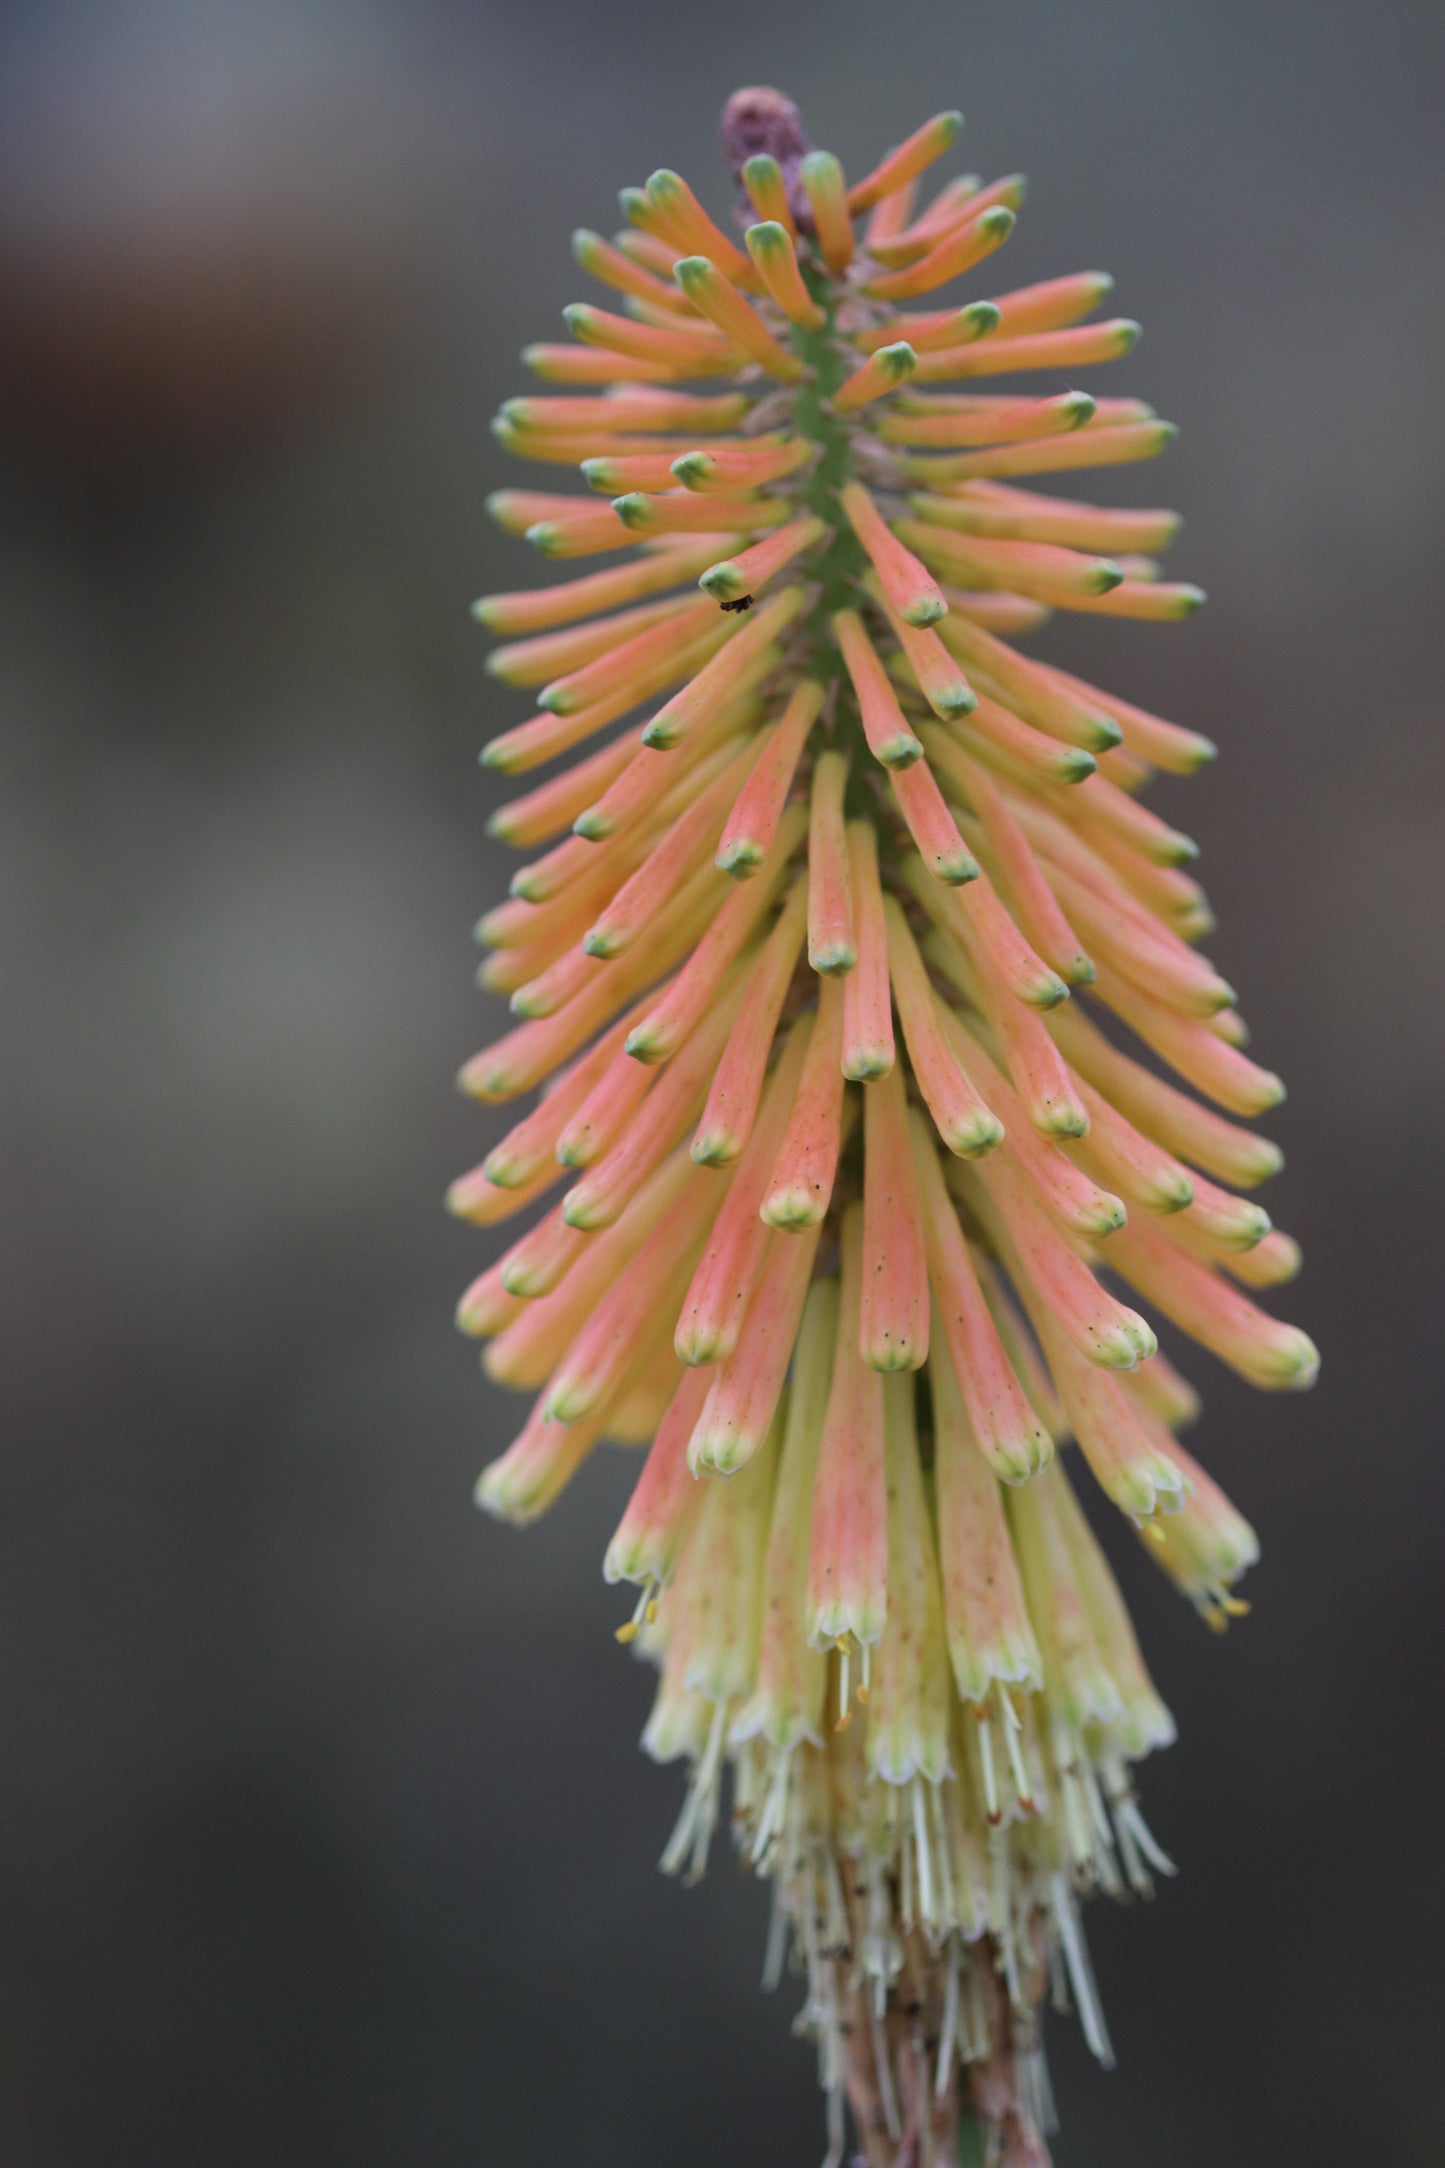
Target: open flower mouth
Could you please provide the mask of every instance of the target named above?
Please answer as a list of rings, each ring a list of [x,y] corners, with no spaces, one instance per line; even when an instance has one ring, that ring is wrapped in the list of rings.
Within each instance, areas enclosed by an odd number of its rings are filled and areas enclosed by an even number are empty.
[[[746,212],[736,240],[671,171],[623,193],[624,233],[576,236],[577,258],[619,305],[566,310],[573,341],[526,350],[549,391],[505,405],[496,432],[521,457],[580,472],[585,490],[499,492],[492,513],[551,558],[605,556],[604,568],[478,603],[500,679],[537,690],[537,714],[490,741],[483,759],[517,776],[583,752],[497,812],[493,830],[532,855],[482,926],[485,986],[508,996],[519,1022],[463,1070],[463,1088],[488,1103],[544,1093],[449,1201],[484,1227],[547,1202],[460,1304],[493,1378],[538,1394],[521,1436],[480,1479],[479,1502],[515,1522],[543,1512],[602,1438],[651,1445],[605,1567],[639,1593],[620,1635],[661,1667],[647,1750],[691,1765],[668,1867],[702,1871],[730,1769],[735,1839],[777,1895],[770,1973],[794,1953],[841,2159],[845,2096],[869,2163],[944,2160],[966,2096],[1010,2164],[1040,2160],[1050,2115],[1037,2021],[1046,1991],[1072,1997],[1094,2051],[1110,2056],[1076,1907],[1088,1889],[1144,1889],[1167,1863],[1134,1801],[1131,1765],[1173,1734],[1060,1451],[1068,1444],[1211,1625],[1228,1622],[1255,1535],[1176,1438],[1198,1402],[1157,1346],[1154,1313],[1263,1388],[1310,1385],[1314,1347],[1250,1299],[1297,1270],[1298,1250],[1245,1195],[1280,1159],[1244,1122],[1280,1101],[1281,1083],[1247,1055],[1233,990],[1197,946],[1213,925],[1187,838],[1141,802],[1154,773],[1189,774],[1214,756],[1210,740],[1087,683],[1017,644],[1059,610],[1160,622],[1188,615],[1200,592],[1158,576],[1174,514],[1102,508],[1034,485],[1160,452],[1174,432],[1139,400],[1028,386],[1129,352],[1138,326],[1096,316],[1112,282],[1089,272],[939,306],[937,294],[986,265],[1016,224],[1024,183],[956,178],[918,209],[917,178],[957,136],[958,115],[939,115],[853,187],[776,92],[743,92],[723,132]]]

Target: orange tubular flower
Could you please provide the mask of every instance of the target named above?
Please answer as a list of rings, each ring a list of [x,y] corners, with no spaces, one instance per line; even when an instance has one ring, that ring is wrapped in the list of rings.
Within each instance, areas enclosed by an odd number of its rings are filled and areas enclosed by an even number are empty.
[[[1174,1437],[1199,1403],[1157,1350],[1156,1317],[1265,1389],[1310,1385],[1316,1351],[1254,1299],[1298,1268],[1298,1249],[1243,1197],[1280,1159],[1242,1123],[1282,1098],[1280,1081],[1245,1055],[1232,988],[1196,946],[1213,925],[1185,837],[1140,802],[1156,770],[1184,776],[1214,756],[1211,742],[1018,648],[1056,610],[1171,620],[1203,597],[1154,576],[1174,515],[1098,507],[1032,481],[1151,456],[1173,435],[1140,401],[1020,387],[1016,373],[1112,359],[1133,344],[1130,322],[1083,323],[1111,286],[1094,271],[974,299],[941,292],[1007,240],[1024,184],[955,180],[915,209],[917,179],[958,134],[956,113],[930,120],[852,187],[777,91],[735,97],[723,123],[741,241],[730,240],[676,173],[623,192],[627,233],[578,236],[577,258],[624,307],[567,310],[578,345],[531,348],[537,374],[570,389],[508,402],[498,434],[524,457],[580,470],[577,490],[501,492],[494,515],[551,557],[604,553],[604,568],[476,605],[505,643],[492,669],[540,705],[491,741],[488,763],[519,772],[586,749],[492,819],[530,860],[477,930],[518,1021],[463,1069],[462,1087],[487,1103],[543,1092],[449,1199],[478,1225],[534,1215],[460,1305],[492,1376],[535,1396],[515,1445],[482,1476],[479,1503],[518,1523],[536,1517],[605,1438],[650,1447],[605,1570],[639,1590],[619,1637],[661,1670],[646,1750],[689,1763],[687,1798],[663,1864],[702,1871],[729,1774],[734,1836],[776,1895],[769,1977],[793,1948],[827,2098],[832,2168],[851,2112],[866,2168],[954,2161],[961,2117],[976,2117],[1001,2168],[1047,2162],[1041,2004],[1070,1997],[1096,2054],[1110,2051],[1078,1913],[1082,1895],[1142,1890],[1169,1866],[1135,1803],[1131,1766],[1173,1734],[1074,1486],[1092,1478],[1212,1627],[1246,1609],[1231,1591],[1258,1553],[1253,1531]]]

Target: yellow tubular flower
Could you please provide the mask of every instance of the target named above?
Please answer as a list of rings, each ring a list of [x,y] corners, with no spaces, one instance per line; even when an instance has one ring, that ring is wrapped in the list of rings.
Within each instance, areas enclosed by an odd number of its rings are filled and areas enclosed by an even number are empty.
[[[625,310],[569,309],[577,342],[528,350],[550,391],[507,403],[498,433],[523,458],[582,470],[577,489],[502,492],[491,509],[551,557],[609,552],[603,569],[478,603],[504,681],[535,688],[538,712],[492,740],[483,759],[519,775],[578,752],[493,820],[530,858],[482,926],[485,985],[509,997],[517,1024],[465,1067],[462,1087],[487,1103],[544,1093],[449,1200],[483,1227],[541,1208],[460,1305],[492,1376],[537,1396],[521,1436],[479,1481],[480,1504],[520,1523],[544,1510],[603,1438],[649,1447],[605,1570],[640,1592],[620,1635],[661,1670],[646,1750],[691,1768],[666,1866],[701,1873],[729,1777],[735,1839],[776,1896],[768,1975],[794,1954],[840,2162],[847,2104],[866,2163],[950,2161],[965,2107],[1012,2168],[1047,2160],[1040,2008],[1050,1982],[1103,2060],[1111,2053],[1077,1909],[1092,1888],[1120,1895],[1171,1869],[1135,1803],[1132,1764],[1172,1737],[1111,1572],[1075,1497],[1080,1461],[1212,1627],[1228,1622],[1256,1537],[1175,1436],[1198,1402],[1156,1347],[1156,1314],[1261,1387],[1309,1386],[1316,1351],[1252,1299],[1296,1270],[1299,1251],[1239,1189],[1277,1168],[1279,1152],[1243,1126],[1284,1092],[1245,1052],[1232,988],[1196,946],[1213,924],[1186,838],[1141,801],[1156,770],[1184,776],[1214,757],[1211,743],[1020,648],[1055,610],[1168,621],[1203,599],[1156,572],[1176,519],[1044,493],[1042,478],[1152,456],[1174,433],[1137,400],[978,385],[1123,354],[1138,327],[1085,321],[1111,285],[1096,272],[927,306],[1007,240],[1024,184],[954,181],[918,210],[917,177],[957,136],[957,114],[931,120],[852,188],[776,91],[734,97],[723,124],[744,234],[729,240],[674,172],[627,191],[617,244],[580,234],[577,255]]]

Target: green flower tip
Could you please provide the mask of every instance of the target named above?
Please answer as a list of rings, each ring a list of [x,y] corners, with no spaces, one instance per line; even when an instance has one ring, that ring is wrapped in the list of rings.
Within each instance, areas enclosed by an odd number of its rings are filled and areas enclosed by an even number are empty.
[[[685,184],[677,173],[670,169],[658,169],[648,179],[645,189],[646,199],[650,205],[660,208],[676,203],[684,197]]]
[[[790,251],[791,244],[785,228],[778,222],[769,220],[756,223],[746,229],[745,238],[750,250],[767,255],[781,254]],[[759,161],[748,161],[753,164]]]
[[[701,589],[719,603],[733,599],[745,590],[745,582],[734,561],[727,560],[713,566],[700,577],[698,584]]]
[[[958,685],[945,688],[935,696],[937,708],[942,711],[942,720],[953,720],[965,717],[977,707],[977,697],[970,688],[960,683]]]
[[[1088,709],[1085,717],[1090,739],[1090,750],[1095,753],[1109,750],[1123,742],[1123,730],[1112,716],[1099,709]]]

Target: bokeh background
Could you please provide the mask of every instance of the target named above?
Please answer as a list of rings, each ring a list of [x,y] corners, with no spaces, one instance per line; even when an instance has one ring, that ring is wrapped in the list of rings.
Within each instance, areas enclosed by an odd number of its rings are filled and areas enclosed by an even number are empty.
[[[1268,1202],[1309,1253],[1287,1306],[1326,1349],[1313,1397],[1266,1402],[1212,1370],[1202,1448],[1263,1533],[1253,1617],[1216,1644],[1128,1542],[1109,1535],[1182,1742],[1146,1774],[1147,1811],[1184,1871],[1151,1908],[1091,1917],[1121,2068],[1097,2073],[1066,2023],[1053,2033],[1065,2166],[1432,2168],[1442,2154],[1440,1219],[1441,998],[1445,214],[1441,9],[1359,0],[243,0],[9,0],[0,15],[0,696],[4,997],[3,1492],[0,1549],[0,2153],[9,2168],[315,2163],[337,2168],[791,2166],[821,2153],[820,2105],[791,2004],[757,1994],[764,1906],[720,1850],[706,1886],[682,1892],[655,1873],[680,1783],[636,1754],[650,1678],[617,1650],[598,1561],[634,1464],[608,1457],[527,1537],[480,1520],[468,1491],[518,1421],[449,1326],[454,1295],[496,1246],[443,1219],[440,1192],[500,1128],[453,1093],[452,1072],[499,1024],[473,990],[469,925],[505,880],[475,747],[521,707],[485,678],[471,595],[526,581],[526,552],[489,528],[482,497],[509,476],[486,427],[528,338],[558,336],[574,224],[612,227],[616,187],[674,163],[721,209],[715,115],[736,82],[778,80],[855,173],[941,104],[966,108],[969,164],[1030,173],[1031,203],[998,285],[1102,263],[1148,336],[1107,388],[1142,392],[1184,428],[1170,459],[1119,493],[1186,508],[1177,565],[1213,598],[1188,627],[1066,630],[1052,650],[1222,742],[1217,770],[1164,801],[1203,842],[1222,961],[1294,1095],[1273,1127],[1290,1159]]]

